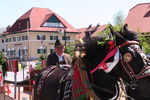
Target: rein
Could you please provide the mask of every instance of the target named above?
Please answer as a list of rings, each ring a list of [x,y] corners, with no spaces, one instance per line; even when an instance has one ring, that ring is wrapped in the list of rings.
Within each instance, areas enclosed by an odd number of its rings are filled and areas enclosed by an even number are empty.
[[[136,81],[139,79],[149,76],[150,76],[150,71],[149,73],[150,67],[150,66],[148,66],[144,67],[140,73],[139,74],[135,74],[135,73],[132,68],[130,64],[127,62],[126,62],[121,58],[120,60],[123,67],[125,71],[129,76],[131,80],[131,84],[132,82],[135,86],[136,85]],[[118,46],[118,48],[120,48],[127,45],[135,44],[139,45],[139,42],[135,41],[128,41]]]

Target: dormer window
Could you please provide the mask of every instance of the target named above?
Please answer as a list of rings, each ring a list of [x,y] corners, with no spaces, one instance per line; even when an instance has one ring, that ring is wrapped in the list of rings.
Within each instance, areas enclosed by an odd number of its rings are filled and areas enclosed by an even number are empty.
[[[54,27],[58,28],[59,27],[64,28],[65,27],[58,18],[54,15],[53,15],[41,26],[48,27]]]
[[[43,26],[48,27],[63,27],[65,26],[61,23],[48,22],[47,22],[43,24]]]

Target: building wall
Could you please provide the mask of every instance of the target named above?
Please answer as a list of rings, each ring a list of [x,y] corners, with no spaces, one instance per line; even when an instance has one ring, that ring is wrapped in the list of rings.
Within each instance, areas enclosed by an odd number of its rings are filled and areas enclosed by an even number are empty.
[[[5,46],[1,46],[0,49],[5,49],[6,52],[7,50],[7,57],[11,59],[17,58],[21,58],[23,60],[28,60],[39,59],[39,58],[41,54],[38,54],[37,49],[38,51],[38,47],[39,48],[45,47],[47,52],[45,53],[46,55],[50,54],[50,49],[54,49],[54,46],[55,40],[50,40],[50,36],[58,36],[59,39],[63,42],[65,41],[62,40],[62,36],[64,36],[64,33],[48,32],[32,32],[34,31],[30,32],[15,33],[11,33],[4,36],[6,37],[0,37],[1,38],[0,40],[5,40],[5,42],[0,44],[4,45]],[[66,33],[66,36],[70,36],[70,40],[67,40],[67,45],[70,44],[74,45],[75,43],[75,39],[76,33]],[[23,36],[28,36],[28,40],[22,40],[22,39],[18,41],[19,40],[13,41],[14,36],[15,38],[16,36],[16,39]],[[45,35],[45,40],[37,40],[37,35]],[[14,51],[15,51],[15,54],[10,54],[12,55],[8,54],[8,51],[11,51],[11,53]],[[29,53],[28,50],[26,54],[24,54],[23,51],[25,49],[29,50]],[[6,39],[8,39],[11,38],[11,42],[6,42]],[[29,59],[26,58],[28,57]]]

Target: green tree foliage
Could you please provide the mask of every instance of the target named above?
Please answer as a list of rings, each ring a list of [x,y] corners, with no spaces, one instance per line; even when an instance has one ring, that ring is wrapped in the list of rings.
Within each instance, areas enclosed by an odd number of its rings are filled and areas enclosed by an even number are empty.
[[[140,41],[140,45],[141,43],[143,50],[144,48],[144,53],[149,54],[150,54],[150,37],[146,36],[139,36]]]
[[[141,35],[139,36],[140,42],[140,43],[144,51],[144,53],[149,54],[150,54],[150,37],[148,36]],[[106,29],[101,32],[98,33],[103,36],[104,35],[106,35],[110,33],[110,29],[108,25],[106,28]],[[117,25],[113,26],[113,27],[115,31],[120,31],[121,30],[123,26],[121,25]],[[148,35],[148,33],[145,33],[145,35]],[[139,32],[138,34],[140,34]]]
[[[119,25],[122,26],[123,25],[125,20],[124,15],[122,11],[120,11],[114,16],[113,20],[114,18],[114,23],[115,25]]]
[[[115,31],[120,31],[122,28],[124,24],[124,20],[125,22],[124,17],[124,16],[122,12],[120,10],[114,17],[114,23],[115,25],[113,27]],[[144,53],[149,54],[150,54],[150,37],[149,36],[145,36],[141,35],[140,37],[139,35],[140,43],[141,45],[144,50]],[[106,29],[101,32],[99,32],[99,34],[104,35],[111,33],[110,32],[109,26],[107,26]],[[144,33],[144,35],[149,35],[149,33]],[[140,35],[140,32],[139,33]]]
[[[71,55],[72,57],[74,54],[74,47],[71,45],[67,45],[69,46],[66,46],[65,52]]]
[[[98,33],[99,34],[103,36],[110,34],[110,31],[109,24],[104,30]],[[123,25],[115,25],[114,27],[113,25],[113,29],[116,31],[120,31],[122,29]]]
[[[0,68],[3,72],[3,76],[5,76],[6,72],[6,62],[5,64],[6,60],[6,57],[5,59],[4,55],[2,51],[0,51]]]
[[[0,64],[3,64],[6,60],[2,51],[0,51]]]

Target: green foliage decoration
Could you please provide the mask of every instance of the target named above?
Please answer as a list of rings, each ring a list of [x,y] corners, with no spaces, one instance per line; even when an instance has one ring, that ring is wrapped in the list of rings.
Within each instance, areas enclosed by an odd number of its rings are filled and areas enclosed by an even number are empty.
[[[6,63],[6,58],[3,53],[4,52],[0,51],[0,68],[3,72],[3,76],[5,76],[7,70],[6,68],[6,64],[5,61]]]
[[[39,63],[38,65],[37,63],[34,69],[37,70],[41,70],[42,68],[41,64]]]
[[[39,61],[46,60],[47,58],[48,57],[44,54],[41,54],[39,58]]]
[[[101,41],[96,42],[99,43],[97,44],[103,46],[110,41],[114,39],[112,38],[107,37],[105,38]]]

